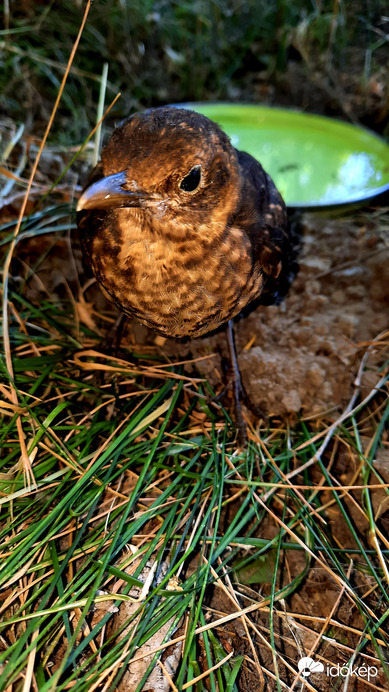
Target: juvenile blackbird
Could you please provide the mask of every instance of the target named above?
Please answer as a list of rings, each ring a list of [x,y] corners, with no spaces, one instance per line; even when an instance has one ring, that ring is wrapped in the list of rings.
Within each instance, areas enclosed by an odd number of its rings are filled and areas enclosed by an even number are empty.
[[[176,339],[195,338],[215,329],[235,316],[252,301],[262,296],[267,303],[273,302],[289,270],[288,222],[284,203],[271,178],[253,157],[234,148],[228,137],[217,124],[202,115],[186,109],[171,107],[158,107],[133,115],[117,127],[102,152],[102,157],[78,203],[78,219],[84,255],[104,293],[124,312],[166,337]],[[231,323],[229,327],[230,349],[233,344]]]
[[[176,107],[159,107],[132,115],[116,128],[102,153],[102,157],[78,203],[78,222],[85,257],[102,289],[121,310],[167,338],[195,338],[215,329],[236,315],[247,305],[262,294],[275,294],[287,271],[288,229],[285,205],[271,178],[253,157],[234,148],[228,137],[217,124],[200,114]]]

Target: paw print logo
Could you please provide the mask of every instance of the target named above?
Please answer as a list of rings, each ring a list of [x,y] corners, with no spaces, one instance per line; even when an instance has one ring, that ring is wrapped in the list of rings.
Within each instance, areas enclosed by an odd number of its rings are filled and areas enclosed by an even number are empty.
[[[324,665],[320,662],[315,662],[312,658],[308,657],[304,657],[298,661],[298,669],[301,673],[303,677],[309,677],[313,673],[320,673],[324,671]]]

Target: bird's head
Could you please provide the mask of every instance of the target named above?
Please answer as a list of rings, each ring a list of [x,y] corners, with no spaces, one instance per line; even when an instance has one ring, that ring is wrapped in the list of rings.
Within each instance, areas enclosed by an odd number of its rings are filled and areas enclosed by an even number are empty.
[[[207,216],[224,217],[233,206],[239,193],[239,168],[237,154],[228,137],[217,124],[202,115],[186,109],[171,107],[159,107],[131,116],[116,128],[102,153],[102,177],[88,186],[79,199],[77,210],[110,210],[124,208],[135,208],[163,223],[174,220],[178,223],[187,223],[192,226],[206,223]]]

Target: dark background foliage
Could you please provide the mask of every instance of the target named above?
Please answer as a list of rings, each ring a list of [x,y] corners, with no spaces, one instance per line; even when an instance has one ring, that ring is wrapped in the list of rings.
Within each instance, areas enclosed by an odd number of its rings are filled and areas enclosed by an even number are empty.
[[[296,107],[358,121],[384,133],[388,119],[388,90],[386,70],[388,59],[388,22],[385,0],[328,1],[300,0],[294,3],[284,0],[202,0],[186,1],[100,0],[93,3],[53,132],[65,143],[85,136],[94,122],[103,64],[109,62],[107,101],[119,90],[123,93],[113,116],[119,118],[136,109],[172,102],[199,100],[220,100],[270,103]],[[5,11],[5,29],[2,33],[0,87],[2,94],[2,112],[16,119],[24,119],[26,111],[36,133],[42,121],[46,120],[80,21],[82,2],[66,0],[62,2],[11,3],[12,22]]]

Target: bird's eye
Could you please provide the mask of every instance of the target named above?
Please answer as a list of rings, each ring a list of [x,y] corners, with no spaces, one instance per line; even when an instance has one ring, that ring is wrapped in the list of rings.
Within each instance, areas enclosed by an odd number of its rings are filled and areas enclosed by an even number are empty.
[[[201,166],[194,166],[188,174],[188,175],[183,178],[180,185],[180,189],[188,192],[192,192],[197,189],[201,179]]]

